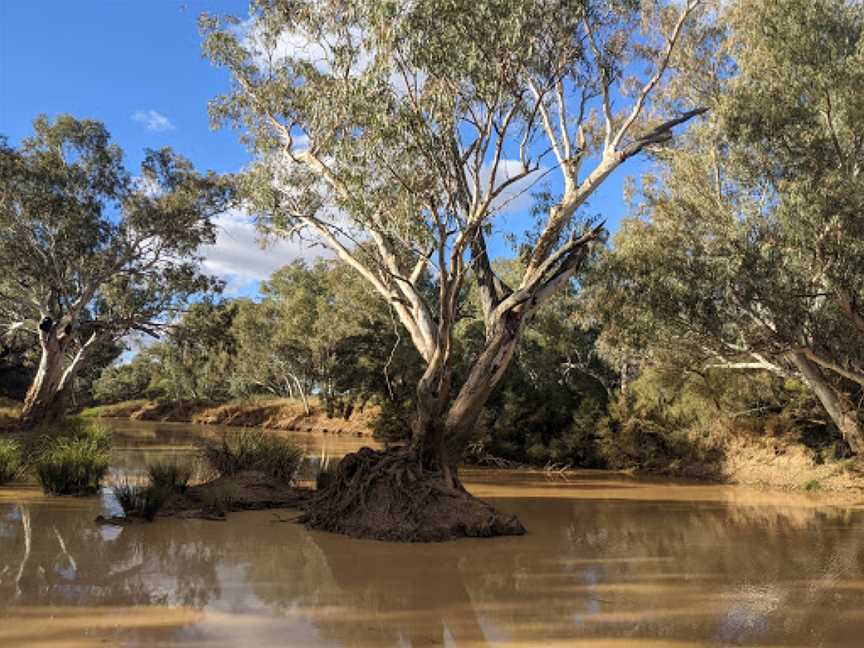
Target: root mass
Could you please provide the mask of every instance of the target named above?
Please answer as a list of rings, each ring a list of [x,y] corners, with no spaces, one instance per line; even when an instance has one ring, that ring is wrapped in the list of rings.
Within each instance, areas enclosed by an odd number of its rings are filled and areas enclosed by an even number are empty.
[[[462,537],[487,537],[525,534],[525,529],[516,517],[502,514],[489,504],[470,495],[460,484],[448,485],[440,472],[422,469],[417,457],[410,450],[402,448],[382,451],[363,448],[343,458],[331,483],[307,502],[302,520],[308,527],[359,537],[386,540],[419,542],[441,541]]]

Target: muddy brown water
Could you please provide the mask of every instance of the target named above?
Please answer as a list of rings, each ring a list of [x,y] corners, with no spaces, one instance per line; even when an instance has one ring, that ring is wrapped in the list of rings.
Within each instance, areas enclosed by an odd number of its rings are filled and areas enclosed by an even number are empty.
[[[719,486],[687,485],[594,472],[579,473],[563,480],[538,473],[466,470],[468,488],[504,510],[518,514],[530,532],[526,537],[462,541],[433,545],[406,545],[354,540],[307,530],[291,521],[291,511],[235,513],[225,522],[165,520],[122,528],[97,524],[94,517],[117,507],[110,492],[91,499],[50,498],[33,488],[0,488],[0,646],[75,648],[86,646],[252,647],[287,646],[467,646],[569,646],[639,648],[864,646],[864,512],[853,502]],[[219,434],[218,429],[193,426],[117,423],[115,427],[115,472],[136,472],[153,454],[192,453],[197,437]],[[327,453],[338,454],[358,447],[364,440],[298,434],[314,458],[327,443]]]

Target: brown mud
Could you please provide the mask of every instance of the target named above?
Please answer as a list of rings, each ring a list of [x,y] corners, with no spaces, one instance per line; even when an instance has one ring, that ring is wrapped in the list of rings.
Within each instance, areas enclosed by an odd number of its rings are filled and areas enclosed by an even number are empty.
[[[277,508],[300,509],[306,506],[314,492],[308,488],[295,487],[276,482],[257,472],[245,472],[229,477],[220,477],[202,484],[192,486],[182,491],[170,495],[157,514],[157,518],[172,518],[224,520],[229,512],[276,509]],[[128,515],[122,516],[98,517],[96,522],[122,524],[145,521],[140,515]]]
[[[257,472],[246,472],[228,477],[222,476],[171,494],[158,511],[156,518],[224,520],[228,513],[254,510],[291,509],[297,512],[291,519],[313,529],[333,532],[358,538],[406,542],[438,542],[460,538],[523,535],[526,531],[516,516],[502,513],[489,504],[473,496],[463,488],[446,488],[430,475],[422,477],[415,474],[404,460],[405,454],[400,448],[380,451],[365,447],[343,457],[331,483],[322,490],[287,485]],[[128,513],[122,516],[99,516],[96,522],[123,525],[150,521],[142,514]]]

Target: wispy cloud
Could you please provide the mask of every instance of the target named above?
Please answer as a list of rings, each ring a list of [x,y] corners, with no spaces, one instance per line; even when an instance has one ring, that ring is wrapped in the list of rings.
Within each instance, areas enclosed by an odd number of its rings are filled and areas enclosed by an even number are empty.
[[[149,130],[159,132],[173,130],[175,127],[168,118],[155,110],[151,109],[147,110],[138,110],[133,113],[132,118],[133,120],[142,124]]]
[[[203,266],[207,271],[227,281],[226,291],[229,295],[255,290],[258,282],[269,277],[275,270],[297,259],[311,261],[318,257],[331,257],[329,250],[319,245],[311,245],[312,241],[290,240],[279,240],[262,249],[259,237],[252,219],[241,211],[234,210],[222,214],[216,218],[218,233],[215,245],[203,247],[200,251],[204,258]]]

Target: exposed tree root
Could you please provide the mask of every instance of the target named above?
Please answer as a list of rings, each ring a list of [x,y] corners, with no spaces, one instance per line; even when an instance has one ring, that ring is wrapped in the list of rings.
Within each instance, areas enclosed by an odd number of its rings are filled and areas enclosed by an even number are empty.
[[[342,459],[330,485],[310,499],[301,520],[311,528],[360,537],[386,540],[420,542],[441,541],[462,537],[487,537],[525,534],[525,529],[516,517],[501,514],[490,505],[472,496],[460,485],[448,486],[440,473],[422,470],[415,456],[407,449],[393,449],[382,451],[363,448]]]

